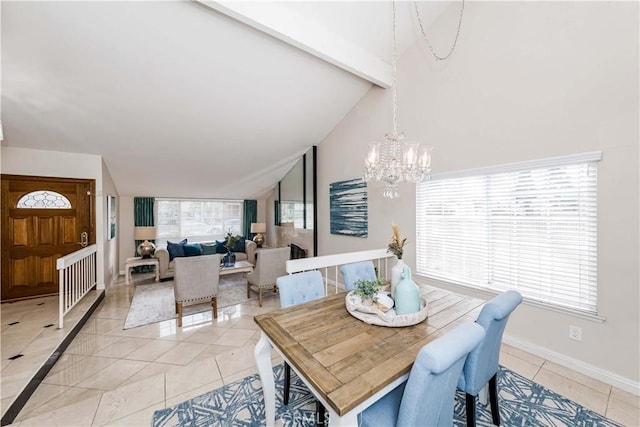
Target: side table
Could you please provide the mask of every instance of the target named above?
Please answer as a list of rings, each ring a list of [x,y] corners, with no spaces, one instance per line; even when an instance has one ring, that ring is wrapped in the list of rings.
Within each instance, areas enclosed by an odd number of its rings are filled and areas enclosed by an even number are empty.
[[[129,286],[131,279],[131,270],[135,267],[149,265],[155,266],[155,281],[158,282],[159,280],[159,260],[156,258],[151,258],[134,257],[130,258],[127,258],[125,264],[125,283]]]

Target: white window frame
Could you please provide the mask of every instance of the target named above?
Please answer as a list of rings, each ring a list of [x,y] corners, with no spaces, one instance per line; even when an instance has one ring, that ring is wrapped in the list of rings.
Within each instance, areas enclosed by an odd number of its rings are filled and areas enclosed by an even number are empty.
[[[243,200],[202,199],[166,198],[155,198],[154,220],[156,225],[157,233],[156,244],[164,244],[168,241],[176,242],[186,238],[189,243],[208,242],[224,239],[228,230],[224,225],[231,221],[239,220],[237,230],[231,230],[235,233],[242,235],[243,217]],[[222,209],[222,216],[216,219],[215,223],[210,224],[210,228],[213,232],[207,230],[203,233],[194,234],[188,231],[188,226],[182,223],[186,220],[180,216],[178,219],[178,234],[167,235],[163,230],[163,225],[159,219],[160,214],[160,208],[159,203],[164,202],[191,203],[203,203],[210,202],[223,204]],[[224,205],[227,204],[239,204],[239,217],[226,218],[225,209]],[[196,221],[206,221],[201,218]]]
[[[561,311],[567,311],[584,316],[598,318],[597,297],[597,163],[602,157],[601,151],[592,152],[433,175],[430,181],[419,184],[416,189],[416,260],[417,274],[441,282],[479,289],[492,293],[513,289],[520,291],[528,302]],[[517,190],[509,185],[518,183]]]

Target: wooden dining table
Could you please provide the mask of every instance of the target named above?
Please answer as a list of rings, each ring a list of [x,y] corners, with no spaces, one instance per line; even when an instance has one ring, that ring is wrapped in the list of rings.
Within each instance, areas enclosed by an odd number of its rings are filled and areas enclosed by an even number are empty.
[[[428,316],[426,320],[416,325],[401,328],[370,325],[352,316],[346,309],[344,291],[317,300],[253,317],[261,331],[261,336],[254,350],[254,354],[263,388],[267,426],[275,425],[276,404],[275,383],[272,366],[272,349],[276,350],[297,374],[328,412],[330,426],[357,426],[357,415],[406,380],[419,350],[425,345],[462,321],[475,321],[484,301],[477,298],[461,295],[433,287],[424,287],[421,292],[428,302]]]

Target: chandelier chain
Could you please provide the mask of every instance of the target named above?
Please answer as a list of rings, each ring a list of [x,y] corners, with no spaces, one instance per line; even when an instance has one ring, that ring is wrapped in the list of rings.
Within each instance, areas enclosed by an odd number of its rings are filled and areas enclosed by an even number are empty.
[[[362,180],[367,181],[384,182],[383,198],[394,199],[400,197],[399,184],[406,182],[420,182],[430,179],[431,152],[432,147],[421,147],[419,141],[406,141],[404,133],[398,133],[397,120],[398,105],[397,94],[397,51],[396,28],[396,1],[394,0],[392,6],[392,83],[393,132],[385,134],[383,141],[369,143],[369,150],[365,159],[365,172]]]
[[[397,90],[396,86],[397,80],[397,69],[396,63],[397,59],[396,40],[396,2],[392,0],[392,81],[393,125],[393,135],[396,136],[398,135],[397,128]]]
[[[423,38],[435,59],[439,61],[447,60],[454,50],[457,44],[458,39],[460,34],[463,15],[465,4],[465,0],[462,0],[457,29],[456,35],[452,45],[448,53],[444,56],[438,55],[428,39],[427,35],[421,20],[417,4],[417,2],[413,2],[417,20],[422,34]]]

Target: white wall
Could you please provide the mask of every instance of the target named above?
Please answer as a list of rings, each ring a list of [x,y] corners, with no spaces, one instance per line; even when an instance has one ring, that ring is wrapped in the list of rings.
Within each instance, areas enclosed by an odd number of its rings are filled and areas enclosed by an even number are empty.
[[[106,196],[103,198],[103,164],[101,156],[40,150],[26,149],[2,146],[1,167],[2,173],[8,174],[90,179],[95,180],[96,238],[96,243],[98,248],[97,259],[97,287],[102,290],[105,285],[106,272],[110,267],[105,265],[105,255],[106,227],[104,219],[106,215]],[[106,175],[110,182],[110,177],[107,170]],[[112,181],[109,185],[113,185]]]
[[[639,122],[638,118],[639,32],[637,2],[472,2],[466,4],[462,31],[455,54],[446,62],[436,63],[422,41],[403,54],[398,65],[399,129],[409,137],[434,146],[433,173],[445,172],[602,149],[603,158],[598,167],[598,286],[599,314],[607,319],[601,323],[524,304],[511,318],[507,332],[516,344],[638,393],[640,376],[639,289]],[[406,263],[415,267],[415,188],[409,185],[401,188],[401,200],[390,202],[382,198],[382,185],[369,183],[369,235],[367,239],[329,235],[328,187],[331,182],[360,177],[368,141],[379,140],[391,129],[391,91],[373,88],[318,147],[319,254],[386,247],[391,231],[391,222],[397,222],[409,241],[405,253]],[[429,31],[434,47],[446,52],[454,33],[460,6],[454,3]],[[583,342],[568,340],[568,325],[582,326]]]
[[[104,204],[101,212],[103,220],[101,228],[97,226],[97,230],[103,230],[98,234],[102,234],[104,241],[104,257],[99,257],[98,262],[104,262],[104,282],[107,287],[115,283],[120,272],[119,268],[118,257],[119,228],[121,227],[121,216],[119,212],[120,206],[120,202],[117,189],[104,160],[102,160],[103,194],[101,199]],[[116,208],[117,212],[116,225],[116,237],[108,241],[108,237],[109,228],[107,195],[112,195],[116,197]]]
[[[121,196],[119,199],[119,224],[120,226],[118,232],[119,240],[119,271],[124,275],[125,263],[127,258],[136,256],[136,250],[134,236],[134,197],[130,196]]]

